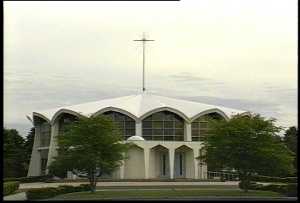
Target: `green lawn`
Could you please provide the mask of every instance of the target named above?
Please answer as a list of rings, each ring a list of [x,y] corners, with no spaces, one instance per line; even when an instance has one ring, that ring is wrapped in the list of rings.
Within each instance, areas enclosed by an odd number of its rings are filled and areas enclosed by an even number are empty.
[[[267,191],[254,191],[252,190],[246,193],[238,189],[225,189],[227,188],[219,189],[205,188],[199,189],[193,188],[195,189],[189,188],[182,189],[176,188],[178,189],[150,189],[146,190],[130,189],[131,190],[118,189],[102,191],[98,191],[94,193],[87,192],[83,192],[71,193],[57,196],[49,200],[90,200],[113,199],[118,199],[135,198],[139,199],[158,198],[163,198],[165,199],[170,198],[201,197],[267,197],[278,197],[282,196],[278,193]]]

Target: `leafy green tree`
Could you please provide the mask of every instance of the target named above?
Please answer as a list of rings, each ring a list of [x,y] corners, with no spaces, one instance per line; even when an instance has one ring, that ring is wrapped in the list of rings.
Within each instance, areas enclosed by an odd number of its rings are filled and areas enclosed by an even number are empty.
[[[25,156],[26,158],[25,162],[26,166],[26,170],[28,171],[31,155],[34,141],[35,132],[35,128],[33,126],[28,133],[26,137],[26,139],[24,143]]]
[[[75,169],[82,172],[87,173],[91,188],[91,192],[95,192],[97,180],[96,174],[100,168],[101,173],[110,173],[118,167],[125,158],[125,153],[128,149],[129,145],[122,142],[123,139],[112,120],[106,116],[100,115],[100,116],[88,118],[81,118],[77,121],[74,122],[69,125],[64,133],[58,136],[58,155],[49,167],[50,174],[61,176],[67,172],[65,171],[71,171]]]
[[[298,130],[295,126],[291,126],[293,127],[288,128],[285,133],[284,136],[283,141],[289,149],[295,153],[295,156],[293,164],[294,164],[294,167],[297,171],[297,146],[298,134]]]
[[[3,148],[4,146],[3,152],[4,162],[3,160],[4,177],[23,177],[26,175],[25,164],[25,159],[26,159],[24,151],[24,143],[25,141],[23,137],[19,135],[18,131],[14,129],[8,129],[4,128],[3,133]]]
[[[238,172],[243,190],[244,189],[247,193],[251,178],[253,174],[267,173],[275,175],[279,175],[282,173],[291,172],[293,169],[292,165],[293,153],[282,143],[275,137],[282,128],[274,126],[275,119],[266,119],[256,114],[248,116],[237,115],[227,121],[225,120],[212,120],[208,123],[210,128],[209,133],[204,142],[205,144],[205,156],[199,158],[203,158],[208,164],[214,162],[216,166],[214,167],[225,168],[229,168],[234,169]]]

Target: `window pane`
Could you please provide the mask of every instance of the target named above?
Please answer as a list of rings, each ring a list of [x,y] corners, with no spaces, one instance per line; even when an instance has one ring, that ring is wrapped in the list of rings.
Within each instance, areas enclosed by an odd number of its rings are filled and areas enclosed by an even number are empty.
[[[175,136],[175,141],[183,141],[183,136]]]
[[[164,114],[160,112],[158,113],[156,113],[152,115],[152,120],[156,120],[161,121],[159,120],[164,120]]]
[[[125,123],[127,130],[129,128],[134,129],[135,127],[135,122],[133,121],[126,121]]]
[[[163,129],[163,122],[161,121],[153,121],[153,128],[159,129]]]
[[[150,129],[143,129],[143,135],[152,135],[152,130]]]
[[[163,140],[163,136],[153,136],[153,140],[161,140],[162,141]]]
[[[182,122],[184,120],[182,118],[175,114],[173,114],[174,116],[174,120],[177,121]]]
[[[174,128],[174,122],[172,121],[164,121],[164,128]]]
[[[142,121],[152,121],[152,115],[151,115],[147,117]]]
[[[119,114],[119,113],[115,115],[116,122],[117,121],[124,121],[125,120],[125,116],[121,114]]]
[[[125,130],[126,134],[124,135],[131,135],[129,136],[135,135],[135,130],[133,129],[127,129]]]
[[[208,128],[208,123],[206,122],[200,122],[200,128]]]
[[[142,137],[146,140],[152,140],[152,136],[144,136]]]
[[[200,137],[192,137],[192,141],[199,141],[200,139]]]
[[[143,121],[142,126],[143,124],[143,128],[152,128],[152,122],[150,121]]]
[[[199,131],[198,130],[194,130],[193,128],[192,132],[192,136],[199,136]]]
[[[174,129],[164,129],[164,135],[174,135]]]
[[[163,135],[163,130],[161,129],[153,129],[153,135]]]
[[[170,141],[174,140],[174,136],[164,136],[164,140],[169,141]]]
[[[175,123],[175,128],[183,128],[183,122],[177,121]]]
[[[184,135],[183,130],[184,129],[175,129],[175,135]]]
[[[128,121],[135,121],[133,119],[128,116],[125,116],[125,120]]]
[[[192,122],[192,128],[198,128],[199,125],[198,122]]]
[[[174,115],[170,113],[166,113],[165,118],[165,120],[171,121],[174,120]]]
[[[206,135],[208,131],[203,129],[201,130],[200,128],[200,135],[202,136]]]

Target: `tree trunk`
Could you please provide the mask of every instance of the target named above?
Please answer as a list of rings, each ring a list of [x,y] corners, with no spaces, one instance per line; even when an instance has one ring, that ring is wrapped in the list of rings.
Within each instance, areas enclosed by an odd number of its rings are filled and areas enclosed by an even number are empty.
[[[241,186],[241,189],[245,190],[244,191],[244,192],[248,192],[248,191],[250,184],[250,174],[247,174],[247,172],[243,173],[241,173],[239,174],[240,178],[239,176],[241,183],[240,182]]]
[[[91,191],[93,194],[96,190],[96,183],[95,170],[91,169],[89,174],[89,178]]]

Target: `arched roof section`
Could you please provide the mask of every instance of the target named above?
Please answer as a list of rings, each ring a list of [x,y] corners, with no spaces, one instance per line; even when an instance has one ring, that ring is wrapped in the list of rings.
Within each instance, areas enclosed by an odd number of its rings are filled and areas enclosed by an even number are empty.
[[[249,112],[243,112],[245,113],[241,113],[240,115],[245,116],[251,116],[251,113]]]
[[[44,120],[50,124],[51,122],[47,117],[39,113],[35,112],[33,112],[33,123],[35,126],[35,117],[37,117]]]
[[[158,144],[150,148],[153,149],[159,148],[169,150],[169,148],[165,146],[163,145],[165,144]]]
[[[193,118],[192,116],[191,122],[192,122],[196,119],[202,116],[212,113],[216,113],[222,116],[225,120],[229,120],[229,118],[224,111],[221,110],[217,108],[212,108],[214,109],[209,109],[201,112],[196,115]]]
[[[159,107],[161,108],[156,108],[149,111],[140,116],[141,121],[142,120],[151,115],[155,113],[157,113],[163,111],[168,111],[173,113],[181,117],[183,120],[188,121],[189,121],[189,118],[182,112],[176,109],[169,107]]]
[[[112,111],[124,114],[125,115],[126,115],[136,121],[139,119],[136,116],[129,112],[120,108],[114,107],[107,107],[102,109],[101,109],[91,115],[92,118],[92,116],[94,117],[98,115],[102,114],[109,111]]]
[[[184,149],[193,150],[192,148],[184,144],[183,144],[178,147],[174,149],[176,150]]]
[[[56,112],[53,116],[51,120],[51,124],[54,124],[58,117],[63,114],[65,113],[66,114],[70,114],[75,116],[79,118],[82,117],[87,117],[77,112],[67,109],[60,109],[60,110]]]

